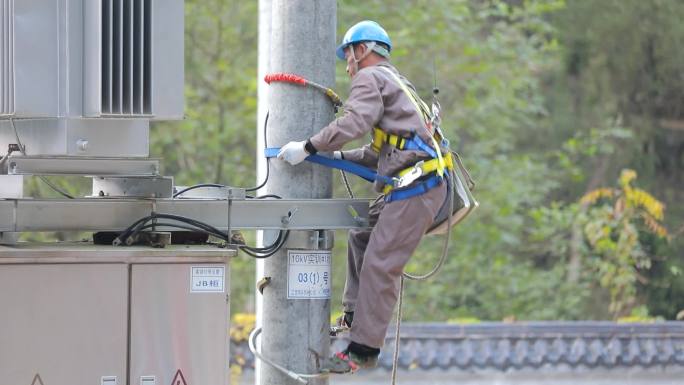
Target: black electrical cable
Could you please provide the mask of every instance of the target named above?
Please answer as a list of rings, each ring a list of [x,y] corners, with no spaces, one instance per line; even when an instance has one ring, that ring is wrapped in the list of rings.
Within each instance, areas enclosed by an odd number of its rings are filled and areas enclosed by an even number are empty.
[[[228,241],[227,235],[210,225],[189,218],[168,214],[154,214],[137,221],[137,224],[131,226],[135,228],[130,231],[124,232],[123,237],[120,236],[121,240],[124,241],[137,234],[144,229],[161,225],[153,223],[146,225],[146,222],[159,218],[171,219],[174,220],[191,225],[195,231],[199,231],[216,237],[223,240]],[[180,228],[186,228],[185,226]]]
[[[267,195],[263,195],[255,197],[254,199],[261,199],[270,198],[281,199],[283,198],[278,195],[274,194],[265,194]]]
[[[145,230],[150,228],[161,227],[166,227],[182,229],[187,230],[194,232],[200,232],[206,234],[213,235],[213,234],[197,228],[193,226],[180,224],[176,223],[166,222],[159,222],[155,223],[150,223],[140,227],[140,230]],[[140,232],[131,234],[131,236],[137,235]]]
[[[151,215],[142,218],[133,223],[120,234],[113,242],[114,245],[124,244],[129,237],[138,232],[145,224],[147,222],[154,219],[170,219],[189,224],[205,231],[206,232],[211,233],[217,237],[224,240],[229,241],[229,237],[218,229],[210,225],[190,218],[171,214],[152,213]]]
[[[286,231],[281,230],[276,240],[273,244],[270,251],[264,251],[265,254],[255,253],[252,252],[253,248],[245,246],[241,247],[242,251],[251,256],[258,259],[262,259],[267,258],[277,253],[287,240],[289,236],[290,230],[284,230]]]
[[[168,227],[186,230],[196,233],[200,233],[212,236],[219,237],[215,234],[202,229],[199,229],[193,226],[174,223],[160,222],[156,223],[149,223],[141,227],[132,233],[129,238],[135,239],[135,237],[139,234],[144,232],[142,230],[158,227]]]
[[[191,190],[198,188],[205,187],[209,187],[222,188],[226,187],[226,185],[207,183],[190,186],[174,194],[173,199],[184,193]],[[269,158],[266,158],[266,173],[265,178],[263,182],[257,186],[245,189],[245,191],[249,192],[258,190],[265,186],[269,178],[270,172],[270,167]],[[267,126],[270,112],[268,110],[265,117],[264,126],[264,147],[267,148],[266,133],[267,135]]]
[[[66,198],[70,199],[74,199],[74,197],[66,192],[55,185],[44,176],[39,176],[39,178],[53,190]],[[11,117],[9,120],[14,132],[17,142],[18,148],[22,155],[27,156],[27,154],[25,150],[25,146],[21,142],[18,132],[14,123],[14,121]],[[8,152],[7,156],[2,158],[3,163],[9,156],[11,152]]]
[[[250,188],[246,189],[246,191],[255,191],[260,189],[265,186],[269,178],[270,170],[270,165],[269,158],[266,158],[266,173],[265,178],[263,182],[257,186]],[[267,111],[264,122],[263,133],[264,131],[264,148],[268,148],[267,143],[267,126],[269,118],[270,112],[271,111]]]
[[[156,213],[154,219],[158,218],[165,219],[170,219],[179,221],[187,223],[215,234],[220,238],[229,241],[229,235],[225,234],[220,230],[208,224],[189,218],[172,214],[162,214]]]
[[[46,184],[54,191],[68,199],[76,199],[71,195],[58,187],[50,181],[44,176],[39,176],[40,179]]]
[[[254,247],[243,245],[242,249],[243,248],[249,251],[259,253],[269,252],[279,248],[278,245],[287,239],[285,233],[288,231],[282,232],[284,231],[279,231],[278,237],[276,239],[271,245],[264,247]]]
[[[222,232],[218,229],[210,225],[190,218],[169,214],[152,213],[150,216],[139,219],[128,227],[114,240],[113,244],[116,245],[124,244],[132,236],[145,229],[164,225],[168,227],[175,227],[193,230],[196,228],[201,232],[214,236],[229,243],[231,242],[230,235]],[[266,258],[275,254],[285,243],[289,236],[290,230],[280,230],[277,238],[272,244],[264,247],[253,247],[245,245],[238,245],[239,249],[243,251],[247,254],[255,258]],[[174,194],[174,198],[186,192],[196,188],[205,187],[225,187],[224,185],[207,183],[190,186]],[[159,224],[146,224],[147,222],[158,218],[175,220],[184,223],[188,224],[193,227],[179,225],[175,226],[171,223]],[[270,172],[270,165],[267,157],[266,166],[267,166],[265,180],[259,185],[252,188],[246,189],[246,191],[254,191],[260,189],[267,183]],[[265,148],[267,148],[266,136],[267,132],[267,126],[270,113],[267,111],[264,123],[264,140]],[[258,196],[254,199],[261,199],[270,198],[283,199],[275,194],[267,194],[262,196]]]
[[[113,242],[114,245],[125,245],[127,240],[146,229],[156,227],[172,227],[204,233],[218,238],[226,242],[230,242],[230,234],[224,233],[215,227],[200,221],[190,218],[171,214],[153,213],[150,215],[142,218],[136,221],[124,230]],[[277,238],[272,244],[264,247],[254,247],[243,245],[238,245],[239,249],[252,257],[260,259],[270,257],[280,250],[287,240],[289,236],[289,230],[280,230]],[[182,223],[180,224],[167,222],[159,223],[146,223],[156,219],[171,219]]]
[[[202,184],[198,184],[187,187],[181,190],[174,194],[173,193],[173,198],[175,198],[184,193],[198,188],[207,187],[222,188],[226,187],[225,185],[209,183],[204,183]]]
[[[241,248],[249,252],[256,253],[268,253],[273,251],[277,251],[287,239],[289,236],[289,230],[284,231],[280,230],[277,239],[270,245],[265,247],[254,247],[243,245],[242,244]]]

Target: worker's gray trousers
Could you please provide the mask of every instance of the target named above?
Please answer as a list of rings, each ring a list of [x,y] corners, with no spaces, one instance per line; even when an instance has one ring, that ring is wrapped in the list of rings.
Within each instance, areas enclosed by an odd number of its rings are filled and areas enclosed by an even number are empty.
[[[381,196],[371,204],[369,215],[371,229],[354,229],[349,232],[347,276],[343,299],[344,311],[355,311],[351,332],[351,341],[380,349],[383,345],[386,333],[399,292],[400,277],[406,264],[418,245],[422,237],[433,221],[446,196],[446,183],[423,194],[409,199],[385,203]]]

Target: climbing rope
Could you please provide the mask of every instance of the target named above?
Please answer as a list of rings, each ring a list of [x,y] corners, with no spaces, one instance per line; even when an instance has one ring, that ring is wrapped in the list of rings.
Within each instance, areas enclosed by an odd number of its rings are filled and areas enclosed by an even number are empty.
[[[346,174],[344,170],[340,170],[341,175],[343,180],[343,182],[346,188],[347,192],[351,199],[355,199],[353,197],[353,193],[348,182]]]
[[[394,342],[395,344],[393,354],[393,363],[391,375],[391,384],[394,385],[396,384],[399,353],[400,332],[402,313],[403,296],[404,284],[404,277],[403,274],[400,278],[400,289],[399,293],[397,314],[395,330],[395,338]]]

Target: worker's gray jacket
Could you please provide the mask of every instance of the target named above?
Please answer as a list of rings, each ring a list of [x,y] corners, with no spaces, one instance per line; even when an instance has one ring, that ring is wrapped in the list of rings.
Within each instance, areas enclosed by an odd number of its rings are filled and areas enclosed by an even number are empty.
[[[388,133],[408,138],[415,132],[427,143],[431,141],[422,118],[411,101],[392,77],[378,66],[384,66],[397,73],[407,86],[414,87],[387,62],[383,62],[376,65],[363,68],[352,78],[350,94],[344,106],[344,114],[310,138],[311,144],[320,152],[340,150],[347,142],[369,135],[372,139],[373,128],[378,127]],[[430,159],[426,152],[409,150],[401,151],[388,145],[383,146],[379,154],[373,151],[369,143],[361,148],[343,152],[344,159],[377,169],[379,175],[394,176],[398,171],[411,166],[421,160]],[[381,191],[383,186],[380,182],[376,182],[375,187],[376,191]]]

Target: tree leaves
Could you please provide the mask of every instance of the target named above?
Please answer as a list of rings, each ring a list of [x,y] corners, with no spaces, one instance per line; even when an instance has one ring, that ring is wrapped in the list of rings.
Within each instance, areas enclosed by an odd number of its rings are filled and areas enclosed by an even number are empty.
[[[445,132],[478,182],[479,209],[453,232],[451,254],[442,274],[427,283],[408,284],[405,314],[413,320],[444,320],[456,317],[536,319],[610,318],[602,299],[622,298],[622,310],[645,300],[641,293],[655,296],[648,306],[674,316],[672,298],[684,298],[667,290],[683,291],[669,277],[684,268],[681,262],[659,262],[681,250],[657,240],[662,222],[655,195],[668,202],[681,202],[682,158],[676,151],[683,142],[676,129],[661,130],[658,121],[675,122],[682,118],[684,50],[676,50],[684,36],[681,20],[684,6],[676,1],[609,0],[593,1],[528,0],[521,2],[493,0],[421,0],[388,2],[381,0],[338,0],[338,38],[350,26],[363,19],[375,19],[383,25],[393,39],[392,63],[413,82],[421,96],[429,102],[434,85],[439,86]],[[165,174],[175,176],[177,183],[216,182],[239,186],[254,185],[255,174],[256,118],[257,1],[187,0],[186,5],[186,121],[154,124],[151,140],[153,156],[164,157]],[[641,190],[635,188],[618,211],[614,201],[620,190],[612,187],[593,193],[586,193],[612,183],[619,170],[627,166],[638,172]],[[436,261],[442,239],[426,238],[407,268],[414,271]],[[233,281],[233,306],[251,309],[252,278]],[[344,241],[337,241],[333,286],[338,297],[344,281]],[[349,83],[342,62],[338,62],[336,91],[345,97]],[[253,262],[233,260],[233,268],[240,276],[253,277]],[[370,185],[350,177],[351,186],[358,196],[373,196]],[[640,208],[627,224],[615,225],[615,214],[625,215],[629,207]],[[682,220],[684,207],[668,204],[668,221]],[[574,242],[576,220],[591,226],[586,239],[584,228],[578,232],[582,242]],[[616,256],[624,251],[632,258],[601,261],[601,252]],[[572,253],[583,256],[578,274],[574,279]],[[336,183],[335,196],[347,196],[342,183]],[[648,285],[640,282],[634,272],[647,276]],[[650,271],[635,271],[647,266],[647,258],[654,265]],[[582,205],[597,206],[595,211],[580,210]],[[605,289],[600,286],[596,273],[605,278]],[[654,281],[664,289],[656,293]]]

